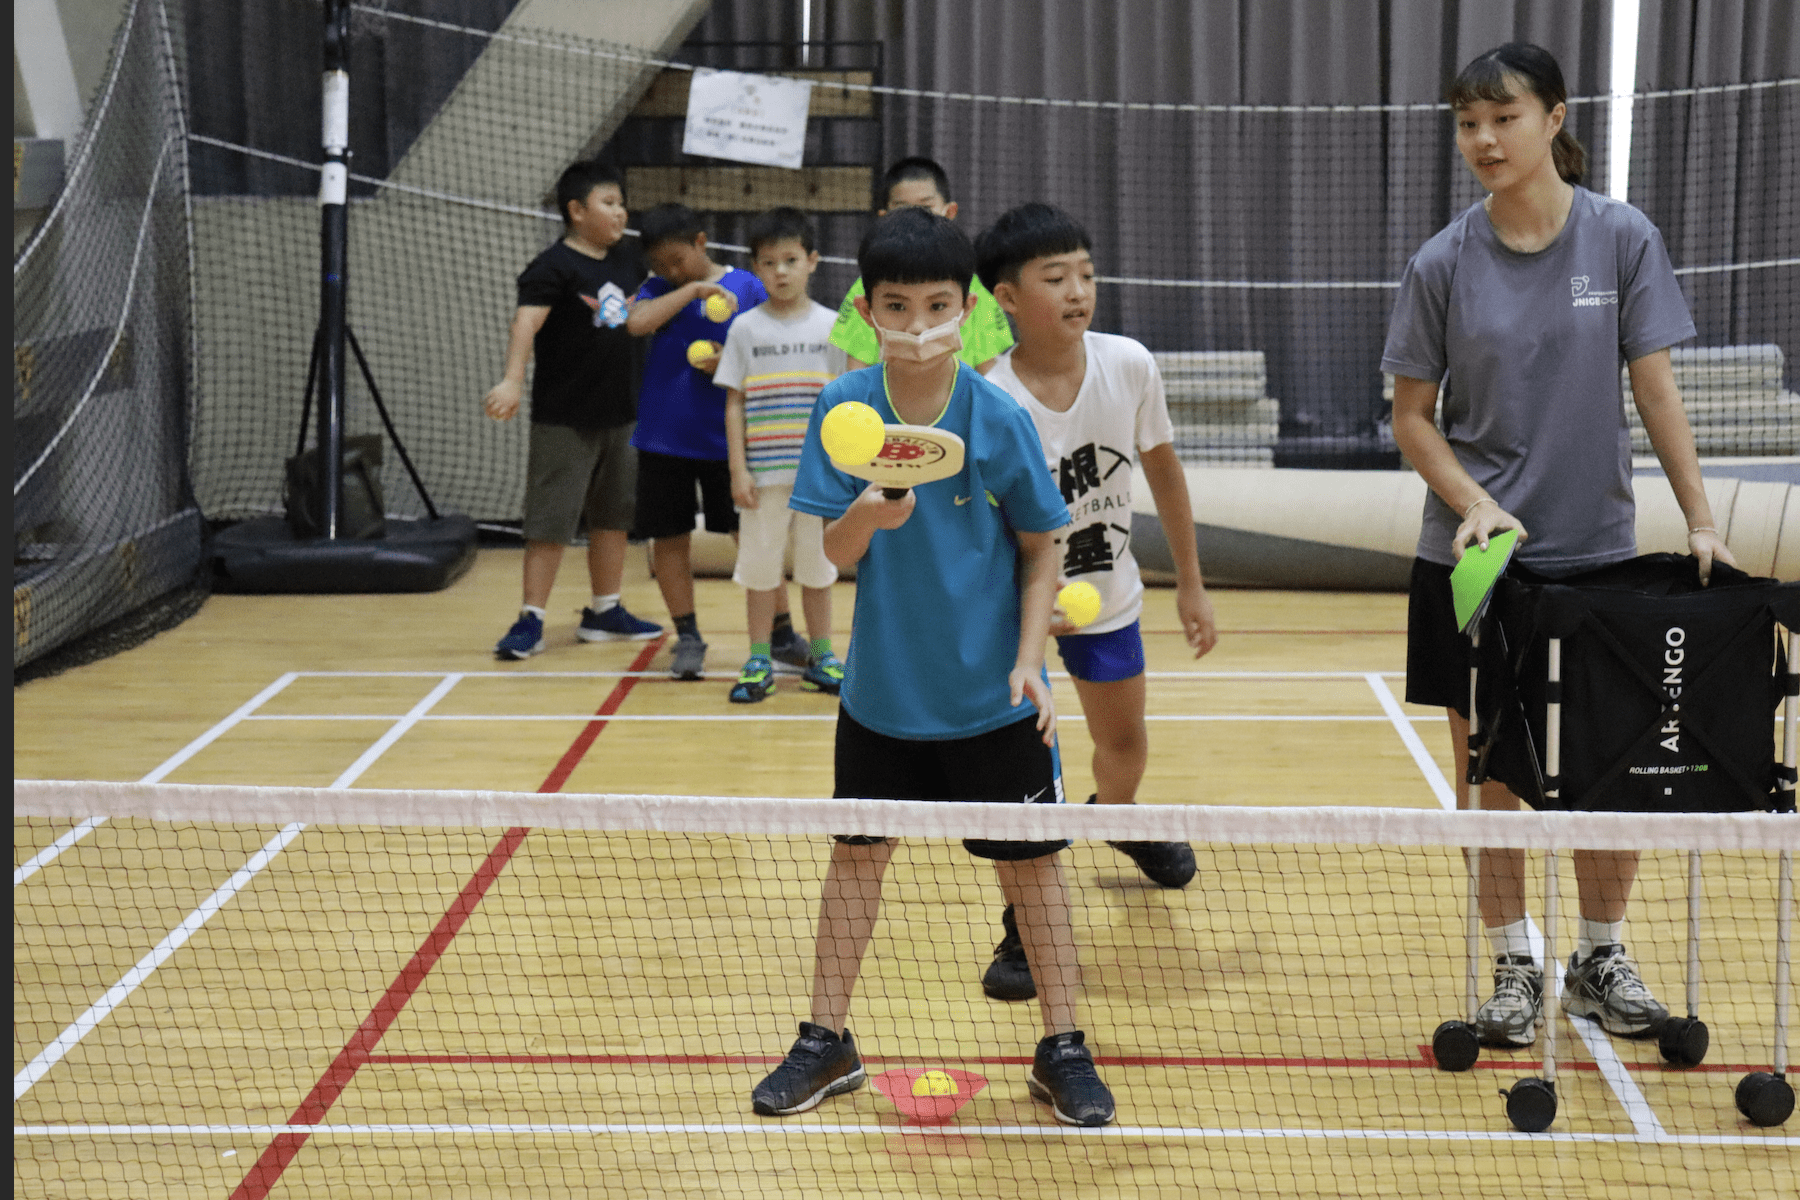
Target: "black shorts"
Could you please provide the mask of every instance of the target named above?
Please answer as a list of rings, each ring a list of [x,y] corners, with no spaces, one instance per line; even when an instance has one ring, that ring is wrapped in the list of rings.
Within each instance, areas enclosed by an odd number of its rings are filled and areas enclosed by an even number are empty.
[[[1452,568],[1415,557],[1410,580],[1408,619],[1405,700],[1410,703],[1450,709],[1468,717],[1470,656],[1468,637],[1458,630],[1450,581]]]
[[[834,797],[908,800],[1061,803],[1063,796],[1057,752],[1044,745],[1033,714],[1000,728],[966,738],[939,741],[892,738],[862,726],[840,706],[836,732]],[[977,857],[1005,861],[1026,860],[1056,853],[1070,844],[1067,838],[1043,843],[965,839],[964,848]],[[868,845],[887,840],[880,837],[838,836],[840,843]]]
[[[731,493],[730,469],[728,461],[701,460],[638,450],[637,463],[635,539],[675,537],[694,532],[696,512],[704,512],[706,530],[730,535],[738,530],[738,517]]]

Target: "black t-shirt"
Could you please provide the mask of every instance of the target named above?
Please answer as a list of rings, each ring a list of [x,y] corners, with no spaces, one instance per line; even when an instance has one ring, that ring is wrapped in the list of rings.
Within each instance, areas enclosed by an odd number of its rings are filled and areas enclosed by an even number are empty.
[[[559,241],[535,258],[516,281],[519,306],[548,306],[550,311],[534,342],[536,365],[532,388],[532,421],[589,430],[618,426],[634,420],[641,367],[640,342],[626,331],[627,302],[648,275],[634,244],[623,241],[612,246],[604,259],[594,259]]]

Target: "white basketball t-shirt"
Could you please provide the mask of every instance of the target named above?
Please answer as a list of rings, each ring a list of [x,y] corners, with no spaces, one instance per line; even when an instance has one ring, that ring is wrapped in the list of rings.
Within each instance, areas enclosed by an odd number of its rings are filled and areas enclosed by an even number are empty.
[[[1143,588],[1139,570],[1130,550],[1133,470],[1138,453],[1174,440],[1162,380],[1152,353],[1134,339],[1090,331],[1084,335],[1087,368],[1075,401],[1066,412],[1054,412],[1036,399],[1011,368],[1012,351],[999,355],[986,378],[1015,398],[1030,415],[1043,446],[1047,466],[1072,515],[1072,524],[1057,533],[1062,575],[1094,584],[1103,601],[1101,615],[1081,632],[1104,633],[1128,626],[1141,615]]]

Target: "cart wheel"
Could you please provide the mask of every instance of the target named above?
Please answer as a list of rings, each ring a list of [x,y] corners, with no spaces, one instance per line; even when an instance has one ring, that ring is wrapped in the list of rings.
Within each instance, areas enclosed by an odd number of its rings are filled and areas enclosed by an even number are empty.
[[[1672,1018],[1665,1022],[1659,1036],[1659,1044],[1662,1055],[1670,1064],[1683,1067],[1697,1066],[1703,1061],[1710,1045],[1709,1029],[1703,1021],[1691,1016],[1684,1018]]]
[[[1432,1050],[1438,1068],[1452,1072],[1463,1072],[1472,1068],[1479,1056],[1480,1045],[1478,1036],[1473,1026],[1466,1021],[1453,1020],[1442,1023],[1433,1033]]]
[[[1795,1101],[1793,1088],[1783,1076],[1765,1072],[1752,1072],[1740,1080],[1735,1093],[1736,1105],[1741,1114],[1754,1125],[1765,1128],[1781,1125],[1793,1112]]]
[[[1506,1098],[1506,1113],[1511,1122],[1520,1132],[1531,1133],[1542,1132],[1552,1124],[1556,1115],[1557,1101],[1553,1084],[1541,1078],[1529,1078],[1518,1081],[1510,1090],[1502,1089],[1500,1094]]]

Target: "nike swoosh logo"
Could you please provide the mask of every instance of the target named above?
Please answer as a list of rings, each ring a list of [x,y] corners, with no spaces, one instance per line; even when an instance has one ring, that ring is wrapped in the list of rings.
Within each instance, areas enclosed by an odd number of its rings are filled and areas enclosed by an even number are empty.
[[[1043,796],[1047,788],[1041,788],[1036,792],[1024,797],[1023,803],[1029,804],[1038,802],[1039,797]]]
[[[973,497],[968,496],[962,496],[958,497],[953,497],[955,506],[962,506],[968,504]]]

